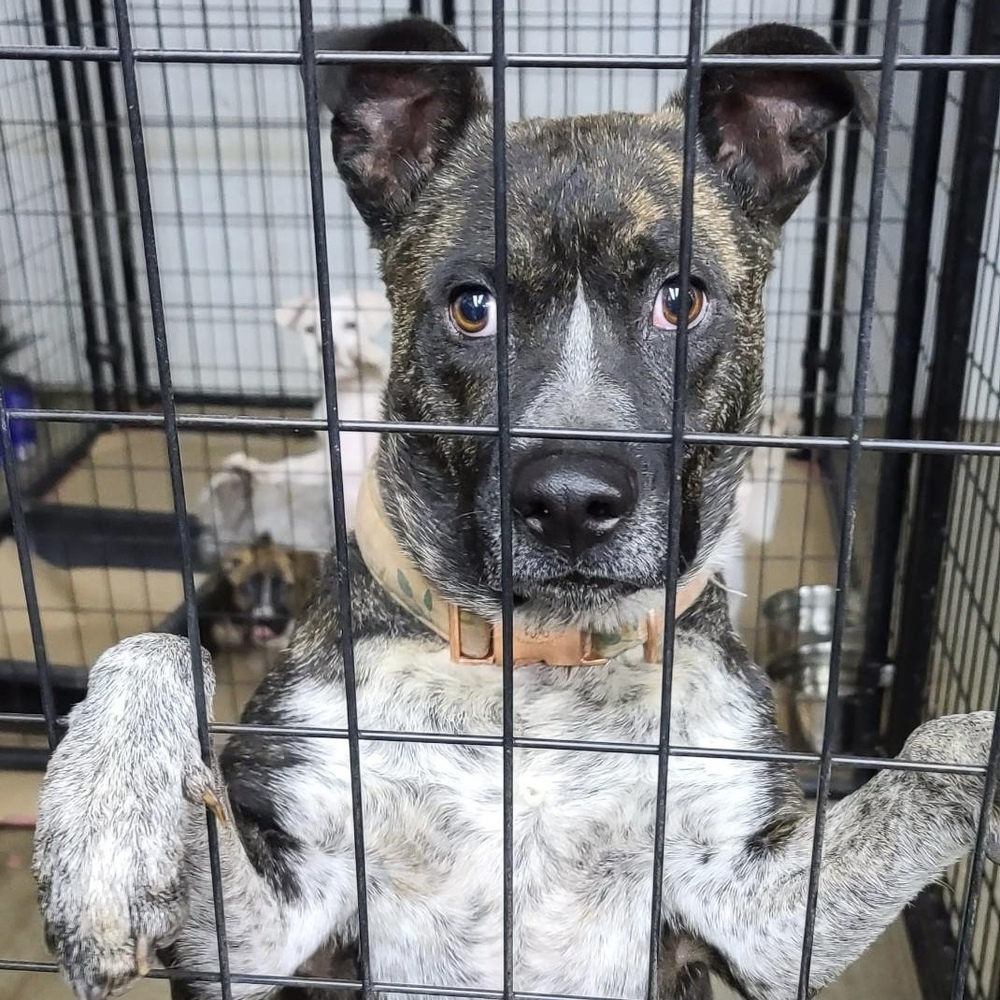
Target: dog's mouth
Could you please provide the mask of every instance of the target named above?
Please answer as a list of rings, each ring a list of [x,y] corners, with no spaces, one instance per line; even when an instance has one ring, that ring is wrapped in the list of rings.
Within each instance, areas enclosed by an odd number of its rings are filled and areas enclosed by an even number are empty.
[[[575,571],[564,574],[540,577],[519,577],[516,573],[512,580],[515,606],[537,601],[557,607],[591,611],[605,610],[624,598],[631,596],[642,589],[642,585],[629,581]]]
[[[246,624],[246,635],[251,645],[258,646],[268,646],[282,641],[286,638],[291,623],[290,619],[283,619],[279,618],[270,620],[258,619],[252,620]]]
[[[607,590],[634,590],[639,589],[628,582],[601,575],[593,575],[583,572],[575,571],[559,576],[553,576],[532,581],[534,585],[555,588],[566,587],[597,592]]]
[[[577,558],[537,546],[518,532],[514,539],[511,584],[515,604],[538,603],[575,612],[592,611],[598,613],[608,611],[613,605],[642,591],[656,587],[663,576],[662,560],[653,542],[637,555],[637,544],[626,545],[601,552],[588,552]],[[490,538],[485,549],[484,569],[490,588],[498,593],[502,591],[501,561],[497,539]]]
[[[251,637],[254,642],[259,643],[266,643],[276,638],[278,634],[271,626],[264,624],[256,624],[251,627]]]

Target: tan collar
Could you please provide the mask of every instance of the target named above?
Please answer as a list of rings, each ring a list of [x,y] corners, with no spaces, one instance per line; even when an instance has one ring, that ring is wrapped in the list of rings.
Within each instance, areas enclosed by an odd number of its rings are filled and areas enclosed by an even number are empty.
[[[448,642],[453,663],[502,663],[501,626],[445,600],[420,571],[399,544],[385,516],[373,463],[362,480],[355,513],[355,535],[363,560],[374,577],[394,600],[408,612]],[[649,609],[643,621],[632,627],[614,633],[572,629],[536,634],[514,628],[514,666],[543,663],[555,666],[599,665],[629,649],[642,644],[645,662],[658,663],[662,657],[663,611],[661,607]],[[675,612],[677,618],[694,603],[704,590],[711,574],[703,570],[677,590]]]

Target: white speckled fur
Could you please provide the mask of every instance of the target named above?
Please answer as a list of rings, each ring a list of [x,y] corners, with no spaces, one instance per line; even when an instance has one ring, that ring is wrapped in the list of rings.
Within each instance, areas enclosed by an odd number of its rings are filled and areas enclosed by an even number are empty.
[[[134,975],[133,942],[140,931],[160,945],[180,931],[175,947],[182,967],[218,968],[204,827],[183,791],[183,775],[201,774],[184,641],[147,635],[119,644],[96,663],[92,687],[49,769],[42,795],[35,862],[48,929],[63,965],[77,982],[123,985]],[[657,759],[648,755],[519,748],[514,757],[515,979],[518,990],[639,998],[645,987]],[[501,986],[502,773],[500,748],[370,741],[361,746],[373,978],[487,989]],[[747,852],[747,841],[771,819],[763,764],[677,756],[669,764],[663,912],[719,950],[749,997],[794,997],[812,826],[798,815],[795,833],[776,851]],[[968,848],[976,781],[886,773],[831,810],[812,981],[818,987],[851,961],[928,878]],[[302,740],[307,765],[280,789],[282,825],[305,846],[295,863],[303,894],[293,902],[280,899],[249,865],[233,826],[223,827],[221,842],[232,971],[290,975],[329,938],[352,935],[356,917],[348,755],[344,740]],[[417,641],[368,639],[357,650],[359,724],[373,730],[436,732],[500,735],[500,675],[496,668],[450,664],[446,652]],[[660,674],[632,653],[603,668],[519,668],[515,673],[516,736],[626,743],[657,742]],[[758,699],[708,641],[686,634],[676,648],[671,741],[684,747],[753,749],[762,740]],[[930,723],[912,740],[914,756],[984,761],[993,716],[982,713]],[[313,679],[295,685],[282,707],[290,724],[341,728],[346,724],[342,685]],[[152,884],[171,886],[167,907],[150,902]],[[237,985],[234,996],[265,996],[267,988]],[[870,815],[872,800],[887,811]]]

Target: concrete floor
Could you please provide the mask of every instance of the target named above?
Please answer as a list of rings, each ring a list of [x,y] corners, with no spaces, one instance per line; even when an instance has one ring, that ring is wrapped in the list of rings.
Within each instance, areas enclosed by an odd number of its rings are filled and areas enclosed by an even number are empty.
[[[800,462],[773,463],[757,487],[774,530],[767,538],[747,541],[739,623],[751,651],[760,633],[757,608],[761,597],[802,583],[829,582],[834,578],[835,544],[816,472]],[[176,600],[175,581],[119,579],[117,570],[61,576],[42,565],[43,601],[48,603],[43,618],[63,662],[86,662],[117,637],[150,626],[146,620]],[[0,959],[47,961],[30,869],[31,828],[39,775],[0,772]],[[55,491],[64,502],[119,502],[124,490],[144,509],[161,509],[169,495],[155,438],[147,431],[100,438],[98,460]],[[819,995],[824,1000],[920,1000],[906,935],[898,922],[832,986]],[[266,668],[266,663],[246,658],[224,656],[217,659],[218,688],[215,717],[220,721],[233,720]],[[0,545],[0,642],[5,635],[10,650],[20,652],[26,624],[18,577],[6,545]],[[0,972],[0,1000],[70,1000],[70,991],[58,976],[41,972]],[[244,446],[237,440],[199,440],[188,436],[186,465],[196,456],[207,469],[225,453]],[[167,1000],[166,984],[146,979],[128,994],[135,1000]],[[272,438],[250,452],[269,459],[277,443]],[[189,497],[201,487],[197,471],[187,479]],[[144,596],[131,615],[122,610],[137,593]],[[732,993],[718,985],[717,998],[730,1000]],[[136,457],[142,455],[142,467],[137,470]]]

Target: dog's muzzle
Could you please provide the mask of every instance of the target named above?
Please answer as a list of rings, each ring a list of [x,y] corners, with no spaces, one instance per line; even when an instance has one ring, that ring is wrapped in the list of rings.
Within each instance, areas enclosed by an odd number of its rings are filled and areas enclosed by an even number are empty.
[[[370,466],[360,486],[354,535],[362,557],[371,575],[394,601],[448,643],[453,663],[503,664],[501,620],[490,620],[450,602],[437,591],[400,544],[386,516],[374,467]],[[528,630],[514,626],[513,665],[545,664],[564,667],[600,665],[634,647],[641,646],[644,663],[658,664],[662,657],[663,623],[663,600],[654,598],[649,608],[635,622],[623,623],[612,633],[569,627],[546,631]],[[675,599],[675,615],[679,617],[698,600],[709,581],[709,571],[703,570],[679,585]]]
[[[512,472],[511,487],[511,504],[518,521],[530,535],[545,545],[575,559],[597,544],[609,538],[634,509],[638,498],[637,474],[631,465],[619,457],[574,450],[531,450],[521,457]]]

